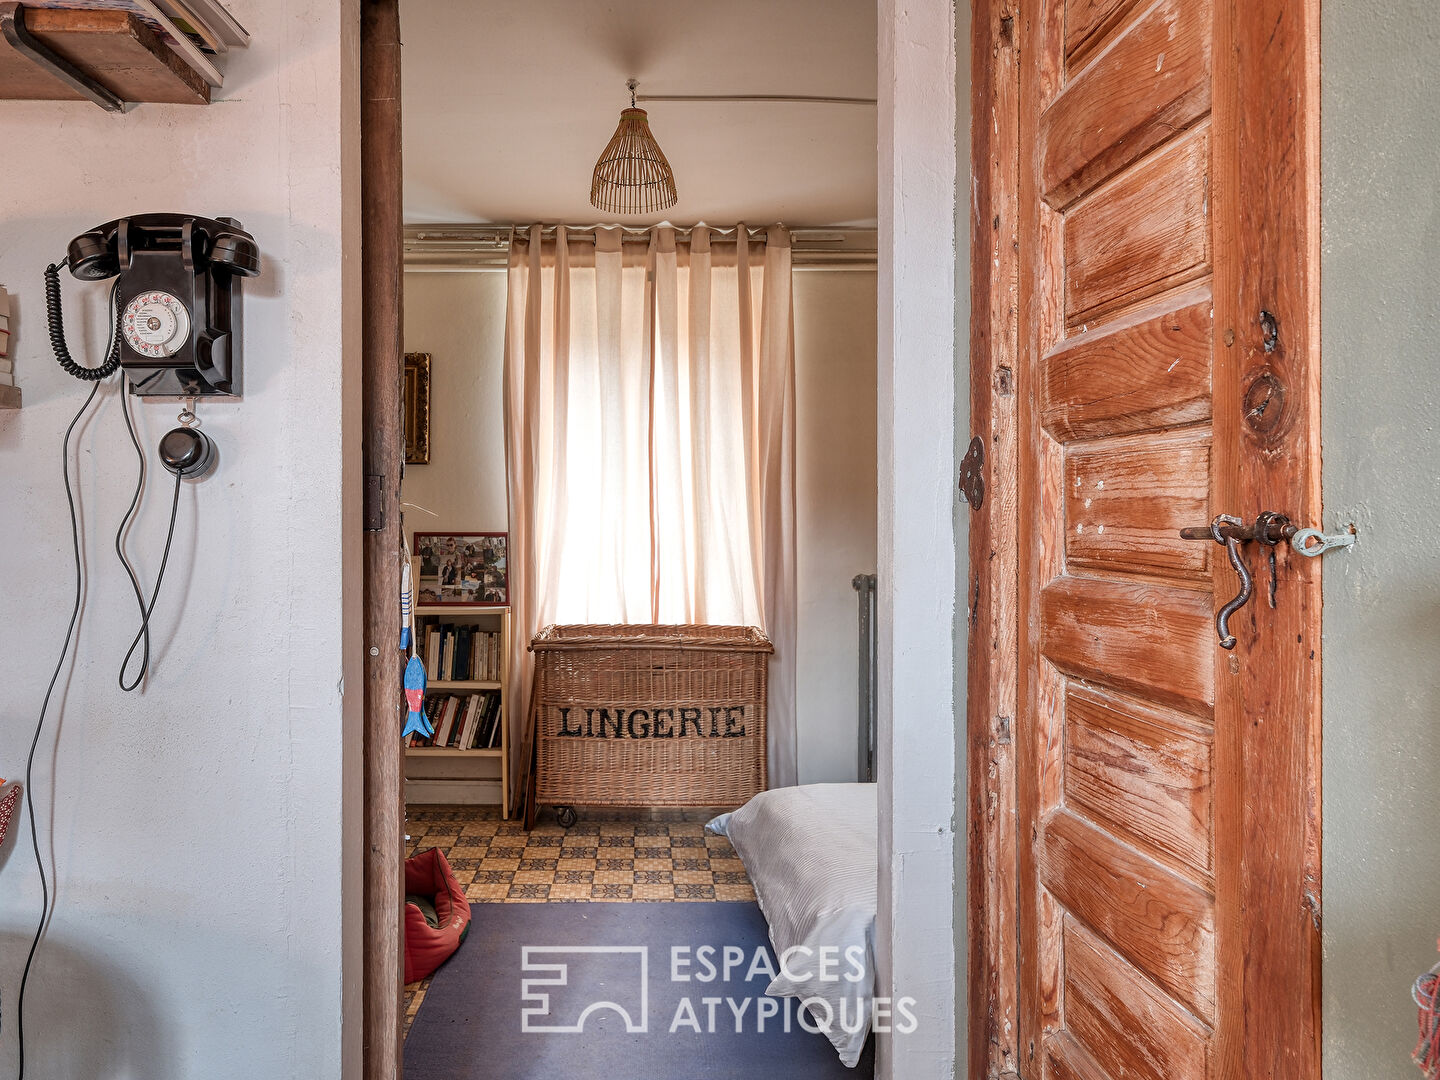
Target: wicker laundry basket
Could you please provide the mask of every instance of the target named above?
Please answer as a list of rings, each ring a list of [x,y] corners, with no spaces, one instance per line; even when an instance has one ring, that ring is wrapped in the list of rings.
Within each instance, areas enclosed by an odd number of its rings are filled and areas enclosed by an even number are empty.
[[[536,658],[531,710],[534,722],[535,770],[529,821],[537,804],[560,806],[562,823],[574,822],[573,805],[650,807],[737,806],[767,787],[766,724],[768,659],[774,648],[763,632],[751,627],[684,625],[558,625],[545,628],[530,643]]]

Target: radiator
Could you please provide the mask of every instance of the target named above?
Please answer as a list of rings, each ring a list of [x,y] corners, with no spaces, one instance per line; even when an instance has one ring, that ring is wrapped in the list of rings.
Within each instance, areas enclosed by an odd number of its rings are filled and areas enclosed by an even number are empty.
[[[861,782],[874,782],[877,721],[877,684],[878,646],[876,620],[876,574],[861,574],[853,577],[852,584],[858,595],[858,720],[857,779]]]

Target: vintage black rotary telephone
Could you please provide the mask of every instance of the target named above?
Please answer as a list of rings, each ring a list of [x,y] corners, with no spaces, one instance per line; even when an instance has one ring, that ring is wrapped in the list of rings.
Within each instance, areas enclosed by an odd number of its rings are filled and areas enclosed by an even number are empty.
[[[50,340],[60,366],[78,379],[98,381],[123,368],[136,395],[198,397],[240,394],[241,278],[259,273],[259,250],[254,238],[230,218],[215,219],[158,212],[119,219],[94,228],[70,241],[64,261],[45,268],[45,288]],[[68,266],[74,278],[91,281],[116,277],[111,300],[112,335],[105,361],[95,368],[82,366],[70,354],[64,335],[59,278],[60,266]],[[161,463],[179,478],[204,477],[217,460],[212,441],[191,423],[167,432],[160,445]]]
[[[159,447],[160,461],[175,478],[169,531],[155,586],[148,603],[124,549],[124,537],[139,506],[144,484],[143,456],[127,402],[122,399],[124,419],[142,469],[134,496],[116,537],[116,551],[130,578],[141,613],[141,627],[120,670],[120,688],[131,691],[142,683],[149,662],[149,622],[173,539],[181,481],[206,477],[218,458],[213,442],[199,428],[193,409],[198,397],[240,394],[240,279],[259,273],[259,250],[254,238],[230,218],[215,219],[170,213],[152,213],[118,219],[81,234],[69,243],[66,258],[44,270],[49,336],[58,364],[73,377],[96,384],[65,434],[65,485],[76,524],[69,478],[69,439],[104,379],[122,369],[134,394],[146,397],[180,397],[189,399],[177,427],[164,434]],[[105,360],[95,368],[82,365],[71,355],[65,338],[59,278],[60,267],[67,266],[76,279],[90,281],[114,278],[110,302],[111,334]],[[139,674],[130,682],[126,675],[131,656],[144,643]],[[80,562],[78,532],[76,536],[77,575]]]
[[[70,242],[64,262],[46,268],[45,277],[51,340],[58,360],[68,373],[82,379],[103,379],[119,366],[125,369],[135,393],[145,396],[195,397],[240,394],[240,278],[259,274],[259,253],[256,241],[233,219],[214,219],[158,212],[119,219],[85,232]],[[114,334],[105,363],[94,369],[76,364],[65,345],[59,297],[59,268],[65,264],[77,279],[91,281],[119,276],[114,297]]]

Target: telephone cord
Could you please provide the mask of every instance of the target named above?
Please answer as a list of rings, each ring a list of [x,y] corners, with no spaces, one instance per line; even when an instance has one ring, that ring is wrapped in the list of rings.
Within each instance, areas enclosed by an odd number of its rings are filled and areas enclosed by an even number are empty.
[[[62,467],[65,491],[69,508],[74,566],[74,600],[61,651],[50,679],[34,731],[25,770],[25,795],[34,856],[42,890],[41,914],[26,959],[17,997],[17,1038],[19,1058],[18,1080],[23,1080],[25,1063],[24,1048],[24,999],[31,967],[48,918],[49,908],[48,882],[39,844],[32,779],[34,759],[52,697],[71,645],[82,602],[83,577],[78,520],[69,467],[70,440],[75,428],[96,397],[100,384],[97,380],[66,431],[62,444]]]
[[[78,379],[99,382],[115,372],[120,364],[121,345],[118,277],[111,288],[111,336],[109,349],[103,364],[93,368],[83,366],[71,356],[65,338],[59,272],[69,262],[67,257],[57,264],[49,264],[44,271],[44,286],[49,338],[58,363],[69,374]]]
[[[137,454],[140,471],[132,501],[116,533],[115,542],[116,553],[129,578],[140,610],[141,624],[123,661],[118,676],[118,684],[123,692],[131,692],[140,687],[147,674],[151,653],[150,622],[168,561],[176,524],[182,475],[176,474],[167,536],[155,584],[148,605],[137,575],[123,549],[123,539],[140,502],[143,491],[146,471],[145,458],[134,427],[122,381],[121,394],[121,405],[128,432]],[[143,643],[140,666],[133,681],[127,684],[126,676],[133,654]]]
[[[67,428],[62,444],[62,471],[70,518],[75,587],[73,604],[61,651],[47,688],[33,734],[25,771],[25,797],[35,862],[42,889],[41,914],[28,952],[19,987],[16,1010],[18,1058],[17,1080],[24,1079],[24,1002],[28,979],[49,914],[49,885],[39,844],[32,780],[34,759],[56,685],[70,651],[82,602],[84,579],[81,559],[78,517],[69,466],[70,443],[74,430],[95,399],[102,383],[94,379],[91,391]],[[121,405],[127,427],[141,463],[141,472],[135,495],[116,535],[116,551],[135,591],[141,614],[141,625],[121,667],[118,681],[122,691],[131,692],[140,686],[148,670],[150,655],[150,622],[168,561],[176,525],[182,476],[176,475],[166,542],[155,584],[147,605],[137,576],[123,550],[122,539],[139,505],[144,479],[144,457],[124,396],[126,390],[121,380]],[[144,646],[140,670],[133,682],[127,684],[124,678],[132,657],[143,641]]]

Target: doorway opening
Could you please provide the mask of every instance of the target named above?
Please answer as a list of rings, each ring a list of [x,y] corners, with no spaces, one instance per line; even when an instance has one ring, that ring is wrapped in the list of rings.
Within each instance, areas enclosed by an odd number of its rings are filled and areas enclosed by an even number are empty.
[[[416,650],[428,677],[426,725],[373,790],[404,781],[406,803],[371,824],[386,831],[404,815],[411,853],[438,848],[471,904],[750,903],[752,875],[727,838],[703,830],[715,806],[597,808],[548,799],[522,704],[530,687],[524,645],[546,623],[757,624],[778,643],[786,631],[767,606],[778,572],[762,564],[767,536],[731,546],[742,576],[760,579],[759,598],[730,605],[724,587],[700,573],[676,609],[652,557],[668,513],[693,514],[701,496],[721,505],[727,481],[717,470],[667,503],[665,456],[652,448],[669,438],[693,473],[697,418],[745,417],[746,397],[683,405],[696,386],[692,329],[700,307],[729,310],[739,272],[761,309],[783,279],[786,311],[739,311],[757,379],[764,381],[768,350],[791,355],[792,374],[753,398],[761,412],[791,394],[776,428],[789,456],[790,541],[793,620],[783,658],[770,665],[769,787],[857,781],[861,738],[859,603],[851,581],[877,569],[875,11],[869,4],[825,5],[824,48],[808,57],[817,33],[814,4],[795,2],[690,13],[642,3],[602,12],[580,3],[531,4],[525,13],[461,10],[449,19],[399,5],[395,41],[403,28],[403,172],[396,178],[405,231],[384,239],[402,253],[403,319],[386,331],[407,359],[394,411],[406,417],[406,463],[391,540],[411,545]],[[582,415],[590,398],[574,391],[556,414],[554,386],[578,387],[584,365],[597,365],[593,389],[612,390],[598,329],[619,311],[619,359],[652,363],[644,388],[642,529],[653,551],[642,601],[595,595],[594,553],[578,542],[612,486],[575,483],[593,464],[573,448],[607,421]],[[544,565],[546,585],[562,598],[535,597],[540,562],[515,519],[516,450],[505,425],[526,422],[512,392],[528,357],[539,359],[546,469],[556,474],[556,415],[570,440],[562,493],[544,492],[571,520],[546,534],[563,551]],[[593,166],[628,98],[628,78],[673,169],[679,204],[651,215],[610,217],[588,204]],[[671,383],[663,365],[666,289],[678,290],[680,374]],[[728,521],[714,519],[659,560],[723,547]],[[437,1006],[432,983],[408,989],[404,1031]],[[556,36],[569,40],[564,62],[539,62],[528,43]],[[711,371],[719,369],[731,330],[709,334]],[[726,462],[747,449],[708,434]],[[537,284],[538,303],[518,301],[517,279]],[[568,338],[564,366],[555,364],[557,325]],[[714,279],[707,293],[698,287],[702,254]],[[533,831],[522,815],[540,803]]]

